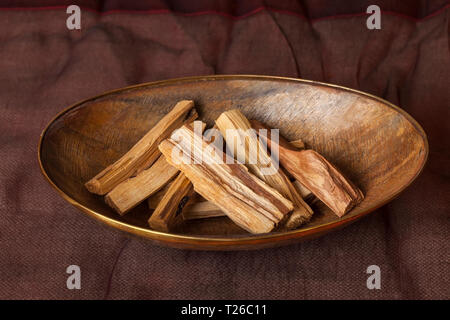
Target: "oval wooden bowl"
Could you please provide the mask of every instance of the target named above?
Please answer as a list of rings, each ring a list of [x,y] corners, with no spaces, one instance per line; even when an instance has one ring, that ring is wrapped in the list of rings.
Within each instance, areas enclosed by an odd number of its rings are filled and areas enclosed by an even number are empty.
[[[168,80],[138,85],[112,91],[83,101],[69,107],[56,116],[42,133],[39,145],[39,161],[42,172],[51,185],[69,202],[86,213],[103,222],[116,228],[151,239],[158,243],[180,248],[218,250],[253,249],[282,245],[321,235],[353,222],[391,200],[409,185],[418,175],[426,162],[428,147],[426,135],[418,123],[404,111],[384,100],[362,92],[333,85],[297,79],[262,76],[233,75],[229,76],[207,76]],[[210,125],[225,110],[238,108],[249,118],[259,120],[274,128],[279,128],[282,135],[291,140],[300,138],[332,162],[364,192],[365,200],[342,218],[337,217],[321,204],[314,207],[315,213],[309,223],[295,231],[255,235],[249,234],[237,227],[226,217],[186,222],[171,234],[151,230],[147,224],[150,213],[144,202],[122,218],[106,205],[102,198],[89,193],[83,184],[109,164],[115,161],[133,145],[165,114],[179,101],[185,99],[194,100],[201,119]]]

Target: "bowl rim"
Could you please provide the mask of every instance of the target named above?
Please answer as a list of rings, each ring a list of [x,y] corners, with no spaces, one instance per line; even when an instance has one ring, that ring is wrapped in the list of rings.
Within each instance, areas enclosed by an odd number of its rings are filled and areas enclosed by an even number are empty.
[[[264,75],[236,74],[228,75],[215,75],[193,76],[161,80],[137,84],[107,91],[95,96],[84,99],[66,107],[52,118],[40,134],[38,146],[38,159],[40,170],[47,182],[68,202],[97,220],[115,228],[137,235],[164,243],[176,245],[196,245],[227,248],[272,242],[276,243],[291,239],[301,238],[316,234],[322,234],[353,222],[383,206],[395,198],[408,187],[420,175],[427,161],[429,153],[429,146],[426,133],[417,121],[404,110],[384,99],[368,93],[338,85],[317,81],[298,78]],[[277,80],[329,87],[361,95],[375,100],[393,109],[402,115],[416,130],[423,140],[425,152],[420,168],[416,172],[404,186],[398,189],[388,198],[368,208],[354,216],[340,218],[337,220],[309,227],[283,232],[269,233],[235,237],[218,237],[207,235],[187,235],[163,232],[141,227],[106,216],[83,205],[61,190],[49,176],[44,167],[41,156],[44,138],[48,130],[56,120],[71,110],[87,102],[112,94],[142,87],[149,87],[184,82],[226,80],[234,80]]]

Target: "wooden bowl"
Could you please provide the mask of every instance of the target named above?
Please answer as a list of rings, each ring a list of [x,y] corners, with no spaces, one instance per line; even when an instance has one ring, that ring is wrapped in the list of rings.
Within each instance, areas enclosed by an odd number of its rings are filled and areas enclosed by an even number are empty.
[[[56,116],[43,131],[39,145],[39,162],[43,175],[65,200],[94,218],[116,228],[151,239],[158,243],[180,248],[218,250],[253,249],[287,244],[329,232],[350,223],[392,200],[418,176],[427,159],[428,147],[426,135],[418,123],[404,111],[384,100],[362,92],[333,85],[297,79],[262,76],[233,75],[229,76],[205,76],[161,81],[133,86],[108,92],[72,105]],[[274,128],[279,128],[282,135],[291,140],[302,138],[309,147],[318,151],[331,161],[365,193],[365,200],[342,218],[337,217],[321,204],[314,207],[315,213],[309,223],[295,231],[253,235],[245,232],[225,217],[185,222],[171,234],[151,230],[146,223],[151,213],[144,202],[122,218],[104,203],[103,198],[89,193],[84,187],[84,183],[124,153],[179,101],[184,99],[194,100],[201,119],[210,125],[225,110],[238,108],[249,118],[259,120]]]

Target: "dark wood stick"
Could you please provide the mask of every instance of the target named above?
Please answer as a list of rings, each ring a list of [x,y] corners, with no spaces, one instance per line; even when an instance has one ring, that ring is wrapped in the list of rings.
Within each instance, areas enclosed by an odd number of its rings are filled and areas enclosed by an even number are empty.
[[[331,209],[337,216],[341,217],[362,201],[364,197],[361,191],[340,173],[331,163],[318,153],[313,150],[298,150],[294,148],[285,140],[280,135],[278,144],[279,148],[279,159],[282,166],[304,186]],[[252,120],[252,127],[256,129],[267,129],[267,127],[258,121]],[[271,139],[270,134],[267,134],[266,141],[268,146],[274,143]]]

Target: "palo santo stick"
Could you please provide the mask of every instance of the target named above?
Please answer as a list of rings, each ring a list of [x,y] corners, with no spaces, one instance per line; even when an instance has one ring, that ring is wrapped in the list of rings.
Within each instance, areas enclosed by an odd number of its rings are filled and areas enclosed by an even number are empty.
[[[266,147],[261,143],[247,118],[239,111],[239,110],[235,109],[222,113],[216,121],[216,124],[224,137],[229,148],[234,152],[234,156],[246,164],[250,171],[278,191],[285,197],[293,202],[294,206],[294,211],[282,223],[281,229],[294,229],[310,219],[313,212],[309,206],[305,202],[290,181],[286,175],[274,162],[272,158],[268,155]]]
[[[191,122],[197,118],[197,114],[195,110],[193,101],[184,100],[177,103],[173,109],[166,115],[146,134],[125,154],[113,164],[107,167],[86,183],[85,186],[90,192],[101,195],[108,193],[120,183],[130,177],[151,166],[157,160],[160,155],[158,148],[158,144],[163,140],[170,136],[172,132],[183,124]]]
[[[177,215],[182,212],[183,208],[194,193],[193,186],[187,177],[181,172],[180,172],[168,189],[164,195],[149,219],[148,222],[151,228],[160,231],[168,232],[174,222]]]
[[[150,227],[156,230],[167,232],[174,225],[176,216],[182,212],[184,207],[188,201],[193,196],[194,192],[192,183],[189,180],[181,171],[161,199],[148,221]],[[197,125],[201,135],[206,125],[200,121],[195,121],[194,125],[190,124],[188,126],[195,131]]]
[[[292,183],[305,201],[307,200],[311,200],[314,196],[311,191],[304,186],[299,182],[295,179]],[[298,139],[297,140],[289,141],[289,145],[293,148],[297,149],[298,150],[303,150],[305,149],[305,145],[303,141],[304,140]],[[309,201],[307,202],[311,203],[314,201]],[[291,176],[290,174],[287,175]]]
[[[214,203],[222,210],[239,226],[252,233],[263,233],[270,232],[285,215],[293,209],[292,202],[286,199],[278,192],[270,187],[248,171],[244,165],[237,163],[225,163],[223,152],[211,144],[209,145],[203,140],[202,136],[194,134],[193,130],[185,125],[174,133],[178,140],[166,139],[158,146],[169,163],[181,170],[194,185],[194,190],[208,200]]]
[[[303,150],[299,151],[291,147],[288,142],[279,136],[279,159],[284,168],[289,172],[304,186],[323,202],[337,215],[341,217],[356,205],[362,201],[364,197],[361,191],[348,180],[328,161],[322,156],[313,150]],[[265,128],[265,126],[257,121],[252,121],[252,126],[256,129]],[[268,133],[266,140],[268,145],[274,144]]]
[[[284,173],[284,172],[280,167],[279,171],[286,177],[287,184],[289,189],[289,197],[294,204],[294,209],[288,217],[284,220],[280,226],[279,230],[291,230],[295,229],[304,224],[310,220],[313,213],[313,211],[309,205],[305,201],[295,187],[290,181]]]
[[[158,205],[166,193],[172,182],[167,183],[162,189],[157,192],[149,197],[147,200],[149,208],[150,209],[155,210]],[[205,201],[205,200],[201,198],[197,193],[195,198],[194,196],[193,202],[194,201]],[[202,127],[202,132],[205,128],[206,123],[205,125],[202,121],[201,123]],[[188,124],[190,126],[195,124]],[[194,130],[196,129],[193,126]]]
[[[296,180],[291,179],[292,182],[295,187],[305,201],[310,204],[314,203],[317,199],[312,193],[312,192]],[[303,141],[304,140],[298,139],[297,140],[289,141],[289,145],[293,148],[294,148],[298,150],[303,150],[305,149],[305,145]],[[291,178],[293,176],[288,173],[287,171],[287,175]]]
[[[202,219],[207,218],[226,216],[226,215],[218,206],[213,203],[209,201],[203,201],[201,202],[193,203],[186,206],[182,213],[182,216],[184,220]]]
[[[105,196],[105,201],[122,216],[124,214],[136,206],[148,197],[156,192],[166,185],[171,179],[177,175],[178,170],[169,164],[163,156],[160,156],[158,160],[149,168],[141,172],[136,176],[121,183]]]

